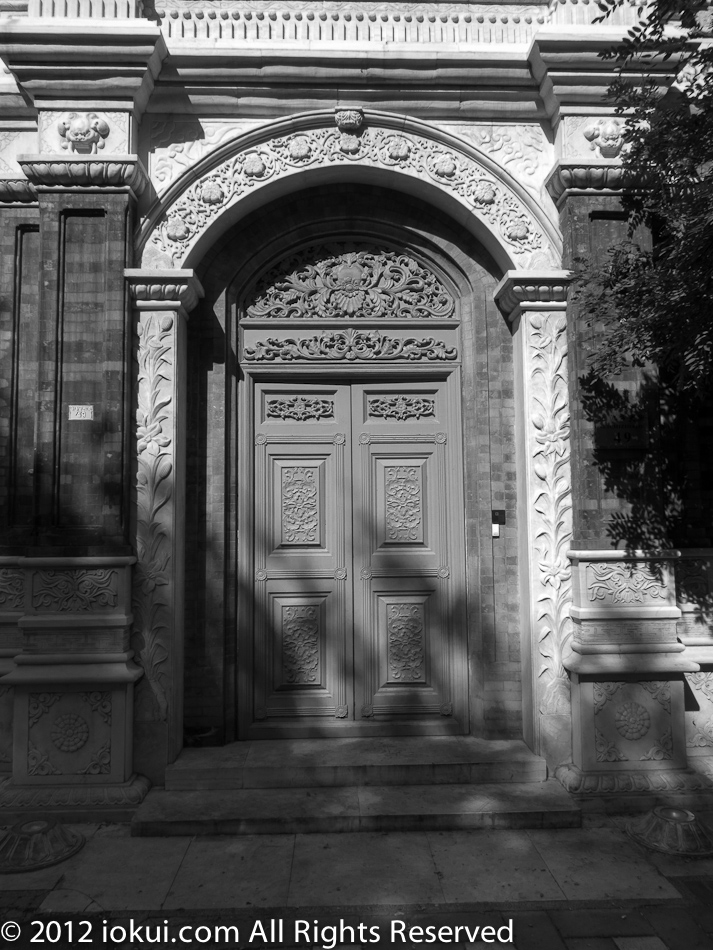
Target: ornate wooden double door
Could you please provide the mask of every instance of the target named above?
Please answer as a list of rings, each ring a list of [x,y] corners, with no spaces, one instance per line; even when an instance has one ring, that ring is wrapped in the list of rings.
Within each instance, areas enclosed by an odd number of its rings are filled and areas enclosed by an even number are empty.
[[[253,416],[252,513],[252,616],[249,643],[252,677],[247,689],[241,733],[245,736],[427,734],[467,732],[467,678],[464,609],[464,523],[458,369],[438,373],[322,377],[298,375],[251,380]]]

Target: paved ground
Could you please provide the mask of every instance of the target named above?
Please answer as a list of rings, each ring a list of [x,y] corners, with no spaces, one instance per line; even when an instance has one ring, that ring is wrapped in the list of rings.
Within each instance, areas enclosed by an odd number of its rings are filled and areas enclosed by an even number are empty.
[[[713,950],[713,859],[683,859],[648,852],[625,836],[623,819],[589,817],[581,830],[495,831],[176,838],[130,838],[127,825],[74,826],[88,837],[84,849],[65,863],[38,872],[0,876],[0,915],[20,925],[21,933],[0,927],[0,947],[105,947],[156,946],[281,948],[334,947],[343,921],[342,946],[366,948],[389,944],[415,950],[422,947],[514,947],[518,950]],[[271,921],[283,921],[282,935],[270,932]],[[236,931],[215,931],[215,926],[234,926]],[[711,827],[713,815],[704,816]]]

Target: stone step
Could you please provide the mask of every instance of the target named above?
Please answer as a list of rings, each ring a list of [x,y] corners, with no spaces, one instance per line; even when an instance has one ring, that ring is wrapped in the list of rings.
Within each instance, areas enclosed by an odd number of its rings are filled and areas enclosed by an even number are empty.
[[[545,760],[530,751],[522,740],[484,740],[466,736],[427,737],[292,739],[236,742],[219,748],[188,748],[183,750],[176,762],[167,769],[165,783],[167,791],[348,786],[372,786],[543,782],[547,776]]]
[[[312,788],[172,791],[152,789],[132,819],[132,834],[136,836],[164,836],[276,834],[498,829],[572,828],[581,826],[581,811],[555,779],[539,783],[484,784],[473,787],[462,784]]]

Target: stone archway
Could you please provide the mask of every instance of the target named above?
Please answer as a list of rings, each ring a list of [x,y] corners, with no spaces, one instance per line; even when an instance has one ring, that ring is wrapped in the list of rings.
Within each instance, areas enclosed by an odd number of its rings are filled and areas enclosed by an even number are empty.
[[[237,138],[182,175],[150,213],[139,237],[143,268],[158,269],[194,266],[209,243],[242,212],[269,198],[258,193],[268,188],[273,194],[304,186],[305,177],[313,184],[372,173],[400,189],[430,196],[432,202],[451,204],[454,216],[468,219],[469,227],[488,243],[502,269],[558,268],[561,258],[561,241],[551,222],[517,181],[488,157],[450,135],[413,119],[356,109],[304,114],[267,125]]]
[[[181,434],[185,393],[182,318],[201,290],[190,266],[199,262],[209,246],[239,218],[286,191],[327,180],[389,182],[399,191],[415,192],[431,204],[437,197],[448,212],[475,233],[507,273],[495,297],[515,328],[516,397],[520,446],[519,477],[522,511],[521,547],[524,553],[522,630],[523,666],[527,671],[523,702],[527,741],[555,763],[567,757],[569,746],[569,687],[562,660],[569,634],[570,575],[566,554],[571,537],[565,302],[567,275],[556,268],[561,247],[549,221],[513,181],[492,163],[445,136],[407,119],[369,115],[363,128],[359,111],[346,116],[321,113],[273,124],[235,141],[179,180],[149,216],[140,240],[143,268],[127,273],[142,313],[139,343],[140,387],[137,499],[139,534],[139,581],[136,600],[139,616],[160,616],[160,623],[151,630],[151,645],[139,631],[136,645],[153,694],[156,720],[168,723],[173,758],[180,747],[182,668],[182,545],[180,515],[184,486]],[[150,509],[160,495],[154,519]],[[166,309],[180,317],[169,320]]]

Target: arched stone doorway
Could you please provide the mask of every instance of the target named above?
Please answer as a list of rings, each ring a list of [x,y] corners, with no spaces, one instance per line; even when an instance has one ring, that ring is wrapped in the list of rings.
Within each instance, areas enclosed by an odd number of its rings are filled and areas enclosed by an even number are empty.
[[[192,597],[186,612],[186,719],[191,735],[213,736],[302,734],[441,733],[521,735],[521,715],[498,716],[497,702],[483,701],[486,679],[494,696],[492,655],[507,655],[508,696],[520,695],[520,668],[512,634],[518,623],[518,573],[512,331],[492,300],[499,268],[475,240],[444,214],[380,186],[352,184],[315,188],[265,206],[233,227],[208,257],[200,276],[207,294],[188,322],[187,529],[186,559],[188,588],[207,593]],[[282,508],[280,472],[295,470],[301,479],[317,471],[319,502],[341,526],[338,538],[318,513],[313,537],[272,539]],[[385,539],[386,487],[370,481],[377,472],[400,492],[414,492],[417,537]],[[241,539],[224,564],[225,577],[236,579],[223,593],[207,566],[226,515]],[[295,351],[282,360],[273,340],[317,344],[304,360]],[[506,525],[495,549],[491,539],[492,508],[506,510]],[[326,411],[324,418],[298,418],[306,403]],[[358,268],[339,286],[334,270],[349,265]],[[399,651],[412,663],[403,676],[395,667]],[[331,657],[326,631],[342,644]],[[298,649],[302,663],[317,663],[318,669],[294,668]],[[372,296],[344,300],[345,288]],[[346,329],[355,335],[351,351],[344,351]],[[227,617],[215,608],[235,603]],[[209,712],[205,697],[217,699]]]
[[[474,382],[461,392],[464,458],[467,629],[478,631],[468,642],[468,729],[480,737],[524,735],[531,746],[557,762],[569,753],[568,683],[561,660],[568,633],[569,577],[565,555],[570,533],[564,297],[565,273],[551,269],[558,258],[557,238],[546,219],[512,182],[440,133],[427,141],[423,124],[400,121],[406,149],[390,154],[385,140],[393,138],[388,118],[362,138],[356,154],[333,158],[345,133],[326,130],[322,114],[292,120],[289,129],[266,128],[230,144],[230,156],[216,155],[178,182],[151,216],[143,237],[144,269],[127,272],[140,312],[139,389],[146,407],[159,400],[176,433],[173,445],[148,451],[140,441],[137,491],[139,571],[135,644],[147,674],[141,686],[137,732],[168,734],[168,761],[181,749],[184,720],[211,742],[235,738],[239,658],[234,632],[240,619],[237,560],[238,432],[238,283],[244,288],[270,262],[323,234],[380,241],[388,248],[409,248],[458,291],[462,318],[477,299],[485,324],[468,311],[458,328],[464,374]],[[278,153],[302,135],[312,169],[278,168]],[[173,559],[187,570],[174,570],[160,601],[141,577]],[[185,327],[160,316],[162,311],[186,312],[203,292],[188,264],[195,266],[206,287],[206,298]],[[331,188],[331,205],[318,216],[295,210],[306,194],[325,193]],[[189,500],[198,488],[220,502],[182,518],[183,492]],[[493,545],[493,511],[505,512],[504,544]],[[196,392],[212,410],[200,417],[191,409]],[[208,452],[210,430],[222,432],[222,447]],[[168,492],[155,519],[141,514]],[[506,450],[491,438],[495,431],[513,436]],[[200,547],[211,554],[199,564],[190,558]],[[343,196],[361,190],[348,212]],[[496,288],[497,278],[514,264],[530,269],[507,272]],[[431,225],[438,219],[443,234],[436,241]],[[183,690],[183,655],[191,672]],[[510,605],[504,613],[495,608],[497,598]],[[158,624],[145,621],[151,614],[166,617]],[[362,194],[381,193],[369,206]],[[140,398],[140,419],[151,416]],[[169,645],[163,627],[179,638]],[[202,467],[213,469],[212,488]],[[488,338],[488,321],[499,330]]]

